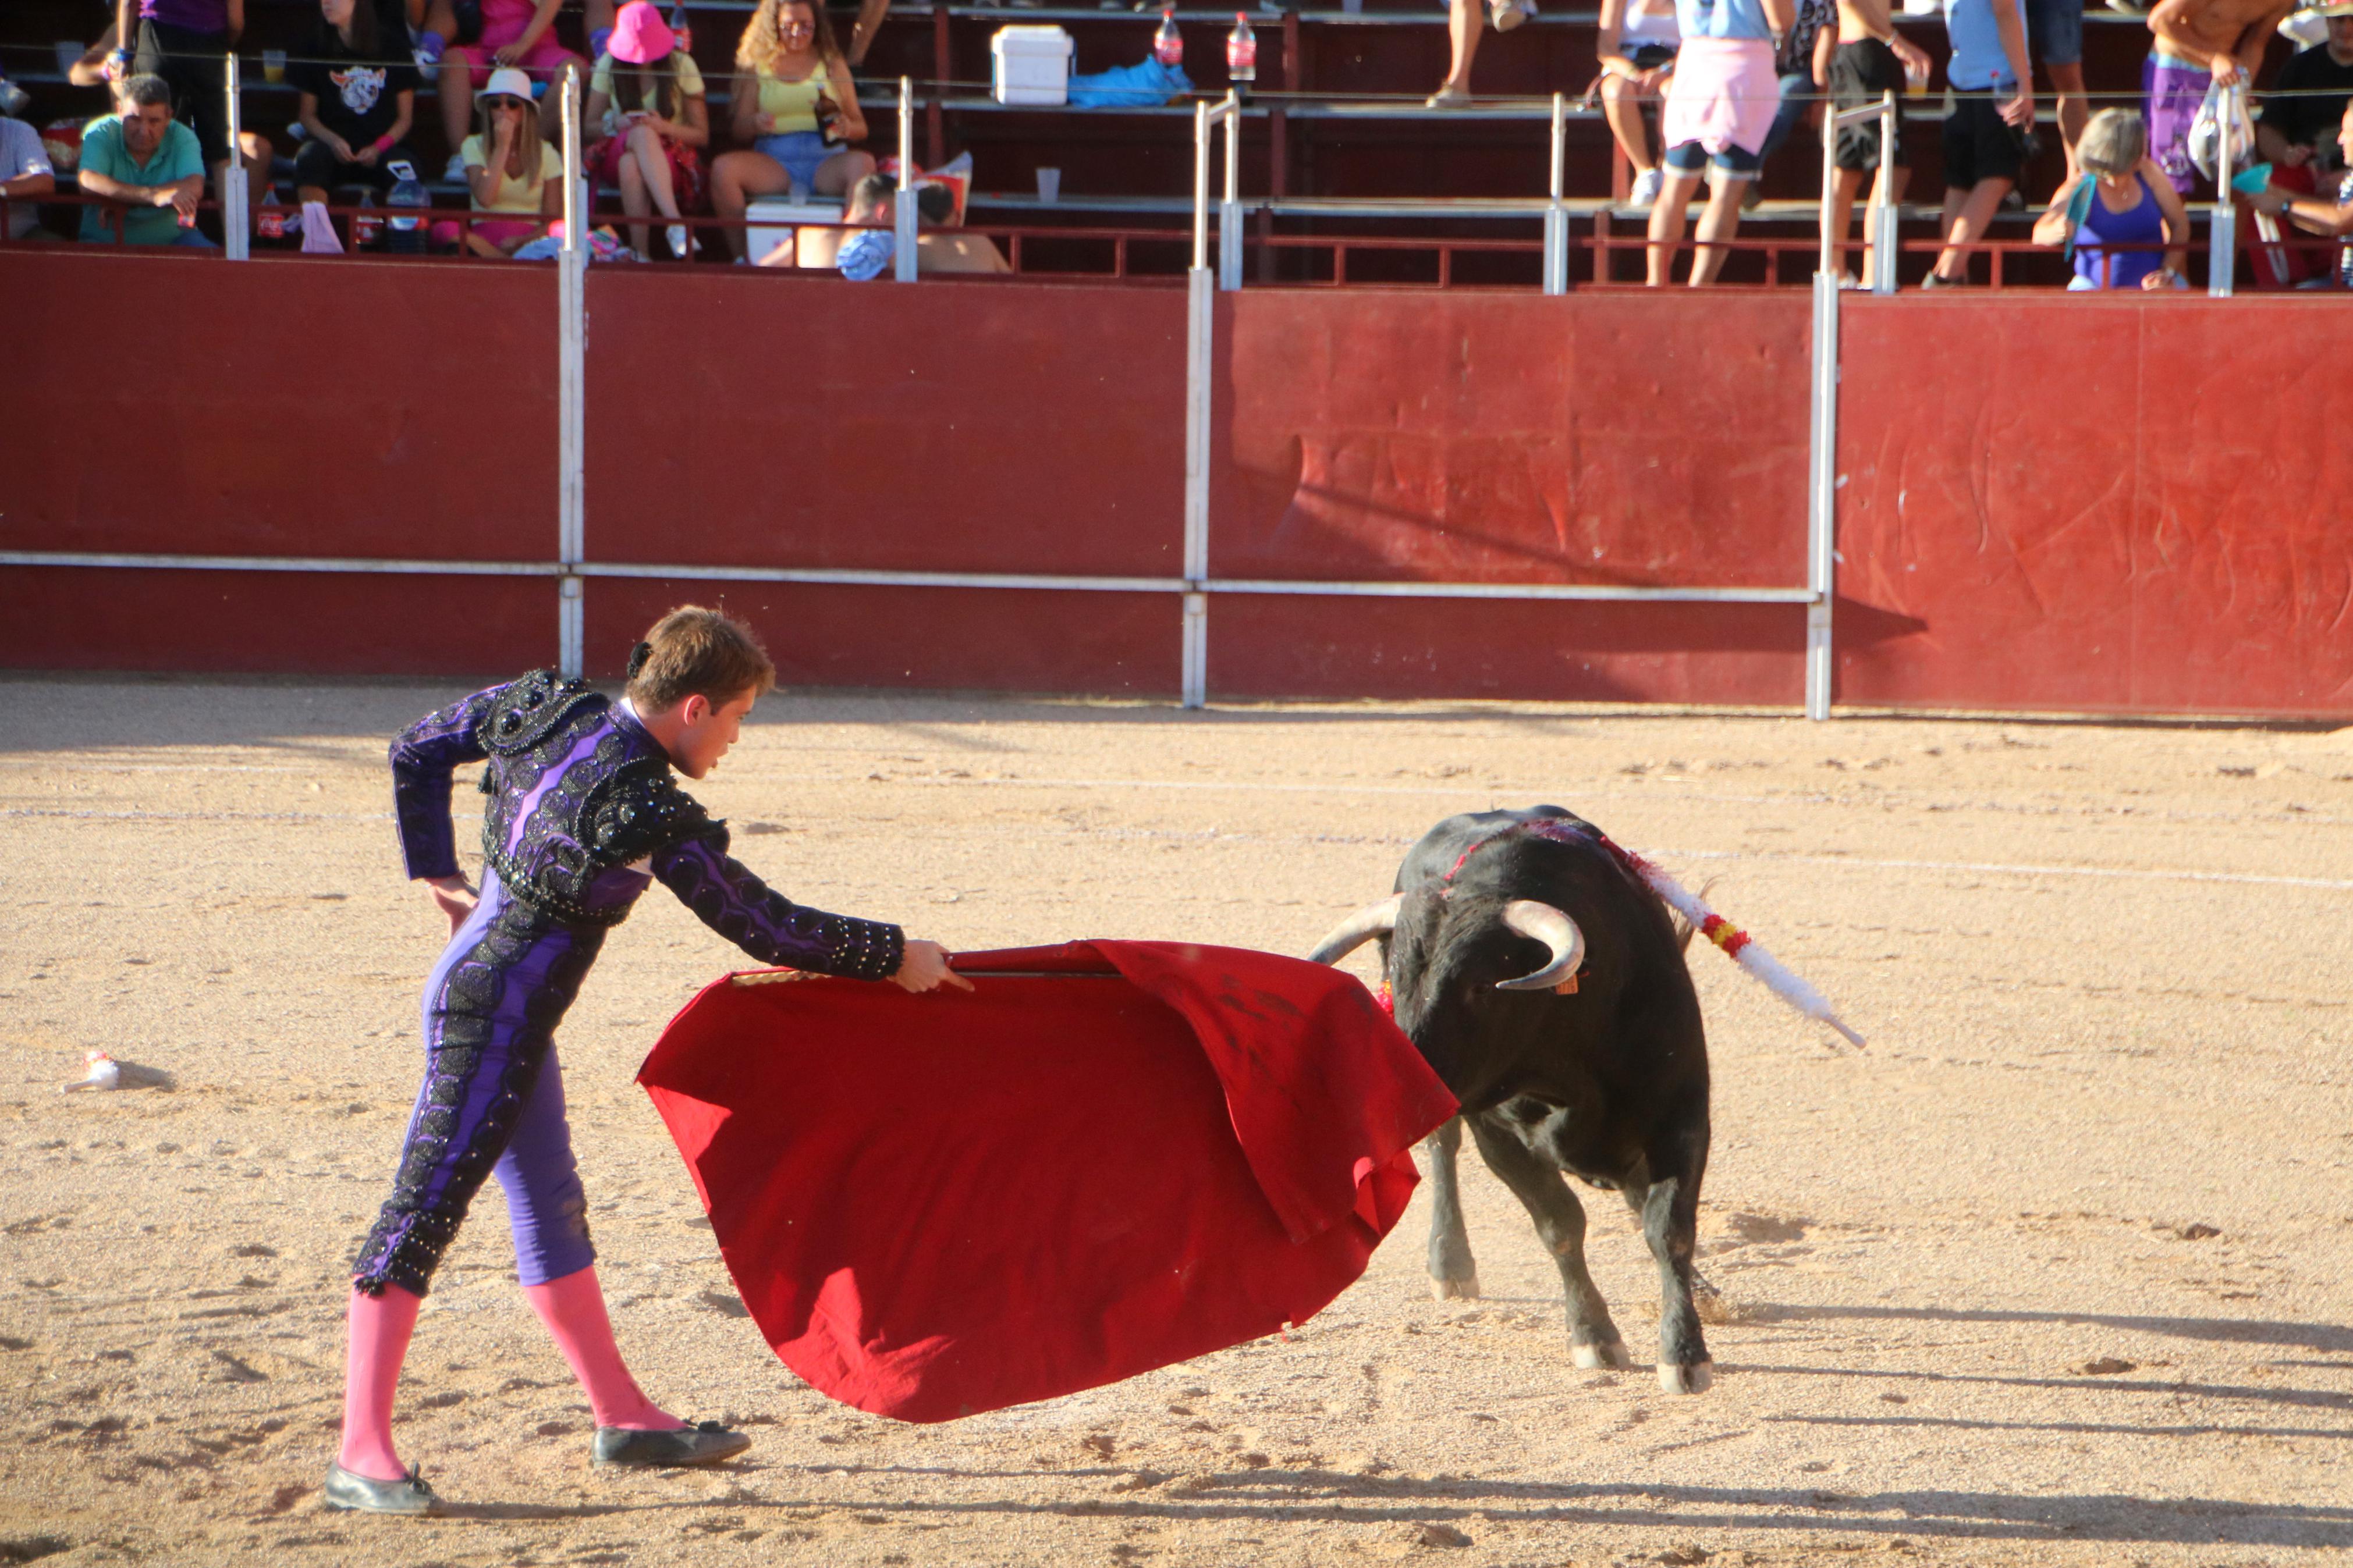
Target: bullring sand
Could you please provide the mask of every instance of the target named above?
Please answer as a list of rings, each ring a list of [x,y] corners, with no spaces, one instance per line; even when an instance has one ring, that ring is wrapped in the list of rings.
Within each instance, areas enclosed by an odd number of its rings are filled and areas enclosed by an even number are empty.
[[[1704,948],[1693,953],[1716,1073],[1701,1267],[1725,1292],[1712,1393],[1671,1399],[1650,1376],[1571,1367],[1555,1274],[1517,1205],[1466,1161],[1482,1300],[1429,1299],[1418,1203],[1360,1283],[1299,1331],[1091,1394],[933,1428],[905,1427],[830,1405],[780,1367],[744,1316],[676,1155],[631,1074],[663,1022],[702,983],[743,962],[657,889],[615,937],[561,1036],[576,1136],[618,1331],[649,1389],[683,1413],[750,1424],[746,1460],[712,1473],[591,1473],[585,1405],[517,1292],[496,1189],[480,1203],[423,1315],[396,1432],[455,1510],[422,1524],[323,1512],[317,1489],[334,1442],[346,1262],[385,1188],[418,1069],[417,990],[438,948],[435,917],[401,878],[389,817],[385,739],[461,687],[16,679],[0,684],[0,1562],[337,1564],[1114,1563],[2298,1563],[2343,1558],[2353,1533],[2353,737],[2278,729],[1426,706],[1263,707],[1187,716],[1153,706],[778,695],[701,795],[735,826],[738,854],[793,896],[971,948],[1095,935],[1192,939],[1302,952],[1335,917],[1384,891],[1405,845],[1450,810],[1555,801],[1659,858],[1820,987],[1873,1043],[1847,1051]],[[1594,1273],[1638,1347],[1655,1331],[1655,1276],[1620,1206],[1592,1196]],[[90,1047],[170,1076],[170,1086],[60,1096]]]

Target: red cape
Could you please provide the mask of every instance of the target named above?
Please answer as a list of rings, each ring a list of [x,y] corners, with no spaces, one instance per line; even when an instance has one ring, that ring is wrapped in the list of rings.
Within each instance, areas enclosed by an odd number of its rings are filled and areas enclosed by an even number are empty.
[[[892,985],[799,976],[782,984],[730,975],[703,991],[671,1023],[638,1073],[686,1160],[743,1300],[780,1359],[818,1390],[866,1411],[912,1421],[940,1421],[1092,1387],[1268,1334],[1312,1316],[1358,1277],[1417,1183],[1409,1147],[1455,1112],[1456,1102],[1362,985],[1342,972],[1263,952],[1190,944],[1105,942],[958,955],[978,990],[911,995]]]

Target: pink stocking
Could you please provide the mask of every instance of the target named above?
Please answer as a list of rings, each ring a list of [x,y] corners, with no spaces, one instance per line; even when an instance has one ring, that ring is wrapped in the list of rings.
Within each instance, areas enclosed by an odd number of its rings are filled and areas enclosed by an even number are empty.
[[[665,1413],[644,1394],[625,1365],[615,1341],[593,1264],[546,1283],[524,1287],[527,1297],[589,1397],[596,1426],[657,1431],[682,1429],[686,1424]]]
[[[392,1408],[399,1374],[421,1305],[420,1297],[388,1284],[379,1297],[354,1289],[349,1300],[346,1384],[341,1449],[338,1461],[344,1469],[379,1481],[402,1479],[407,1471],[396,1455],[390,1430]]]

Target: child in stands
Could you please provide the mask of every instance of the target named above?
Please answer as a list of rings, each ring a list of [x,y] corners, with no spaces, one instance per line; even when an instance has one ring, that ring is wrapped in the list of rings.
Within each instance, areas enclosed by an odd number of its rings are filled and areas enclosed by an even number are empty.
[[[586,165],[597,183],[618,184],[625,211],[637,217],[657,211],[669,221],[665,237],[674,256],[686,260],[692,247],[688,229],[678,221],[684,212],[699,208],[704,191],[700,150],[710,142],[704,79],[652,4],[632,0],[618,11],[607,54],[599,56],[592,74],[584,118],[596,138],[586,155]],[[650,255],[649,226],[631,225],[631,243],[640,256]]]

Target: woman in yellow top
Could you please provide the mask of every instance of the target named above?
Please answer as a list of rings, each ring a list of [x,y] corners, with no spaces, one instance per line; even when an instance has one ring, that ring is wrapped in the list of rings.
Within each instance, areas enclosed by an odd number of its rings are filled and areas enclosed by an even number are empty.
[[[478,132],[465,140],[459,152],[474,212],[531,216],[476,222],[465,235],[465,244],[474,254],[501,259],[547,231],[547,220],[562,214],[563,163],[559,153],[542,138],[528,79],[521,69],[502,68],[493,72],[478,98]],[[454,240],[459,225],[446,223],[435,226],[436,237]]]
[[[871,155],[846,144],[863,141],[868,132],[846,62],[823,11],[809,0],[760,0],[737,47],[730,126],[736,140],[751,143],[753,150],[728,153],[715,160],[711,174],[714,208],[723,218],[741,219],[753,197],[786,193],[800,195],[844,194],[876,167]],[[729,228],[728,241],[740,258],[746,249],[744,229]],[[828,142],[828,128],[841,145]]]
[[[681,213],[701,205],[703,178],[699,152],[709,141],[706,99],[702,74],[649,0],[632,0],[620,8],[607,52],[599,57],[592,77],[584,117],[593,141],[585,163],[597,183],[617,184],[626,212],[638,218],[658,210],[669,222],[665,237],[674,255],[687,260],[692,246]],[[649,226],[633,223],[630,240],[639,256],[649,255]]]

